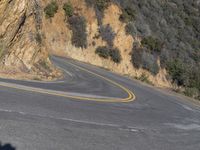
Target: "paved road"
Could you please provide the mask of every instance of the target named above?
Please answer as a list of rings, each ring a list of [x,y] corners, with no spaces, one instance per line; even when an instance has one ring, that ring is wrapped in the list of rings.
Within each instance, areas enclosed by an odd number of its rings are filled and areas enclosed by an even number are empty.
[[[0,79],[0,96],[0,140],[2,144],[9,143],[18,150],[36,150],[40,149],[47,150],[200,150],[200,109],[185,98],[170,94],[129,79],[90,65],[63,58],[53,57],[53,61],[65,71],[66,75],[63,80],[48,83],[17,81]]]

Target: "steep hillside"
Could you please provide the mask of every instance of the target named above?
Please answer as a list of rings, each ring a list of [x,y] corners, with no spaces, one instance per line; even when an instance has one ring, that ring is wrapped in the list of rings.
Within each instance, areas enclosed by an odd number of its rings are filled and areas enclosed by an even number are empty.
[[[48,53],[44,44],[40,38],[40,36],[42,33],[42,18],[43,10],[40,6],[41,4],[36,0],[31,1],[27,0],[1,0],[0,3],[0,66],[1,64],[0,76],[5,77],[17,78],[44,79],[51,79],[57,76],[60,76],[60,74],[53,66],[49,60]]]
[[[139,78],[145,74],[146,79],[148,75],[148,79],[155,85],[165,86],[169,87],[171,85],[166,78],[166,73],[165,69],[160,69],[157,75],[153,75],[148,71],[142,68],[139,69],[134,67],[131,60],[131,56],[133,44],[133,42],[140,42],[140,37],[133,37],[129,35],[125,32],[125,28],[126,24],[120,21],[119,18],[122,13],[121,7],[118,4],[110,3],[105,9],[102,16],[101,21],[99,21],[95,8],[86,1],[82,0],[74,0],[69,3],[73,9],[73,15],[69,17],[65,15],[63,8],[62,8],[67,1],[57,1],[59,7],[57,12],[55,13],[54,17],[47,19],[44,22],[46,26],[45,31],[46,36],[45,40],[48,45],[48,49],[55,54],[66,55],[73,58],[90,63],[95,65],[104,67],[111,70],[122,74],[131,76]],[[104,51],[109,56],[103,57],[99,57],[97,50]],[[109,53],[111,48],[113,55],[112,58]],[[85,27],[81,26],[85,23]],[[77,31],[80,34],[76,35]],[[118,63],[118,59],[120,60]]]
[[[2,68],[11,68],[13,66],[22,72],[29,72],[26,74],[40,74],[44,77],[49,75],[54,76],[60,75],[53,66],[48,58],[48,53],[69,57],[103,67],[118,73],[132,77],[158,86],[173,87],[177,90],[183,92],[187,95],[196,98],[200,98],[200,13],[200,0],[161,0],[64,0],[56,0],[52,1],[46,0],[36,0],[32,1],[24,0],[0,0],[0,18],[1,60]]]
[[[128,22],[126,26],[127,33],[133,36],[140,36],[142,39],[141,44],[143,48],[141,55],[138,50],[133,51],[133,58],[140,56],[139,61],[133,60],[134,66],[146,68],[147,65],[149,71],[153,70],[149,64],[152,56],[155,60],[158,56],[160,60],[160,66],[167,69],[168,77],[174,84],[180,87],[186,87],[185,90],[181,89],[177,89],[183,91],[187,95],[200,99],[199,95],[200,87],[200,0],[166,0],[162,1],[158,0],[116,0],[124,10],[134,10],[135,14],[135,19]],[[149,49],[151,54],[152,55],[147,55],[144,53],[149,53]]]
[[[147,82],[150,82],[158,86],[174,87],[175,89],[185,93],[187,95],[198,98],[200,89],[199,70],[200,55],[199,32],[199,1],[162,1],[156,0],[152,1],[142,0],[84,0],[73,0],[69,1],[59,1],[59,7],[58,11],[48,24],[49,31],[52,31],[47,42],[52,44],[49,48],[56,54],[61,53],[76,59],[104,67],[116,72],[134,77]],[[71,14],[67,16],[62,7],[66,2]],[[60,42],[61,39],[67,42]]]

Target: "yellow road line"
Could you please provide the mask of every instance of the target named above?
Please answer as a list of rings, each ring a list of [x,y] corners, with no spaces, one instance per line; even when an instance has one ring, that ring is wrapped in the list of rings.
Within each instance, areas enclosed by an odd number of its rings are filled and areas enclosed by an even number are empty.
[[[121,103],[130,102],[134,100],[135,100],[136,97],[135,96],[131,91],[118,83],[100,75],[86,69],[71,63],[67,62],[65,62],[73,66],[91,74],[101,78],[120,88],[128,94],[128,97],[126,98],[94,98],[91,97],[75,96],[63,94],[57,92],[41,89],[29,87],[30,88],[19,87],[21,86],[15,86],[12,84],[7,84],[1,83],[0,86],[16,89],[27,91],[34,92],[38,93],[51,95],[58,96],[62,97],[75,99],[80,100],[94,101],[99,102],[119,102]]]
[[[88,70],[72,63],[68,62],[65,62],[77,68],[79,68],[79,69],[94,75],[103,79],[120,88],[128,94],[128,97],[123,99],[124,98],[120,99],[117,99],[118,101],[120,100],[120,102],[130,102],[134,100],[135,100],[136,97],[133,92],[132,92],[128,89],[116,82],[103,76]]]

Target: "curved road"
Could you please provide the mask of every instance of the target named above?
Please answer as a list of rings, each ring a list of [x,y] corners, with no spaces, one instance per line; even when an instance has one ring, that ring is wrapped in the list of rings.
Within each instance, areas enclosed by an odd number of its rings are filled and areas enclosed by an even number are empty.
[[[40,149],[47,150],[128,150],[200,150],[200,108],[187,100],[187,98],[170,93],[165,92],[149,86],[143,85],[142,83],[120,76],[97,67],[69,59],[56,57],[52,57],[52,61],[65,71],[65,79],[53,82],[34,82],[0,79],[0,144],[10,143],[18,150],[36,150]]]

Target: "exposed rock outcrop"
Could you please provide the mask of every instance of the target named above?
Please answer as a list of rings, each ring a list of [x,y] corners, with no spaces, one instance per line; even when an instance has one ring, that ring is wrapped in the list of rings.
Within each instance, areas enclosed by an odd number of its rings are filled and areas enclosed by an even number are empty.
[[[17,76],[21,78],[34,78],[43,79],[52,78],[59,75],[58,71],[55,69],[49,60],[48,53],[44,44],[42,41],[42,15],[43,11],[41,7],[41,2],[38,0],[31,0],[33,1],[25,0],[0,0],[0,33],[1,57],[0,55],[1,61],[1,76],[9,72],[13,72],[8,76]]]

